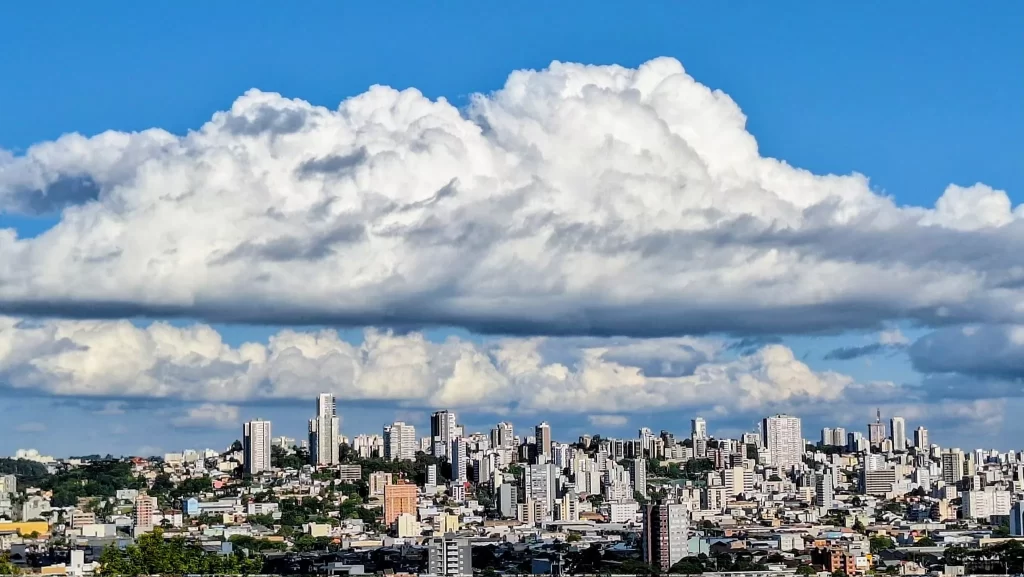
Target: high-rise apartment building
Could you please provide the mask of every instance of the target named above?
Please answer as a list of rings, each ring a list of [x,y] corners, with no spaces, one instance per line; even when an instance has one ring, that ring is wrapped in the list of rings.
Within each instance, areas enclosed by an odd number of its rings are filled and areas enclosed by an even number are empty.
[[[885,426],[881,419],[880,410],[876,410],[876,421],[868,424],[868,440],[871,446],[876,447],[880,446],[886,437]]]
[[[846,445],[846,432],[845,428],[838,427],[833,430],[833,440],[832,445],[839,447],[842,447]]]
[[[316,406],[316,416],[309,421],[309,437],[310,463],[315,466],[329,466],[339,464],[339,447],[340,443],[339,434],[339,419],[336,413],[335,396],[329,393],[322,393],[317,397]]]
[[[154,516],[158,509],[158,505],[157,498],[142,494],[136,496],[133,512],[133,521],[136,533],[145,532],[153,529],[154,525]]]
[[[764,446],[766,447],[770,464],[782,470],[787,470],[800,465],[804,449],[802,435],[801,422],[798,417],[780,414],[764,418],[763,423]]]
[[[460,483],[464,483],[468,481],[468,477],[467,468],[469,460],[468,453],[468,447],[466,439],[459,437],[452,440],[449,455],[451,466],[453,481]]]
[[[942,479],[945,484],[950,485],[955,485],[964,477],[964,464],[965,460],[964,453],[958,448],[951,448],[941,453],[940,459]]]
[[[525,470],[524,491],[526,500],[530,500],[536,502],[546,518],[551,514],[557,489],[557,482],[559,475],[558,469],[552,464],[537,464],[528,466]]]
[[[491,430],[491,444],[492,448],[497,449],[507,450],[515,448],[514,429],[512,424],[507,422],[500,422],[495,428]]]
[[[383,432],[384,458],[387,460],[399,460],[410,461],[415,460],[416,451],[418,446],[414,427],[401,421],[397,421],[391,425],[384,427]]]
[[[904,417],[895,416],[890,419],[890,429],[893,446],[894,451],[904,451],[907,449],[906,426]]]
[[[688,541],[689,513],[685,504],[657,504],[645,506],[643,516],[643,530],[641,542],[642,558],[647,564],[660,568],[661,572],[667,572],[672,566],[688,555]]]
[[[1016,537],[1024,536],[1024,502],[1018,501],[1012,505],[1010,512],[1010,522],[1009,526],[1010,530],[1010,535]]]
[[[630,461],[630,475],[634,491],[638,492],[646,498],[648,494],[647,488],[646,459],[641,458],[637,458]]]
[[[914,446],[920,450],[927,450],[929,447],[929,440],[927,428],[920,426],[914,431]]]
[[[535,427],[535,440],[537,448],[537,463],[550,463],[552,460],[551,445],[552,447],[551,430],[550,425],[546,422],[542,422]]]
[[[450,450],[452,440],[457,436],[456,433],[457,426],[455,413],[445,410],[432,413],[431,420],[431,444],[432,454],[436,457],[447,457]]]
[[[243,426],[244,469],[247,474],[253,475],[272,468],[271,459],[271,448],[272,438],[270,421],[258,420],[246,422]]]
[[[863,494],[880,496],[884,496],[890,493],[894,490],[894,485],[897,481],[897,473],[895,469],[891,467],[875,469],[870,469],[866,468],[861,469],[860,482],[860,489]]]
[[[833,429],[826,427],[821,430],[821,435],[820,446],[824,447],[832,445],[834,437]]]
[[[1012,521],[1011,509],[1012,503],[1011,492],[1003,490],[998,490],[994,487],[987,487],[983,490],[964,491],[960,493],[962,501],[961,509],[963,518],[968,519],[982,519],[987,521],[994,516],[1004,517],[1009,515]]]
[[[388,484],[384,486],[384,521],[385,525],[390,527],[398,518],[402,514],[407,514],[416,515],[417,511],[417,485],[403,481],[395,484]]]
[[[428,542],[428,552],[429,574],[436,576],[451,577],[469,577],[473,575],[471,548],[469,540],[464,538],[458,538],[455,534],[447,533],[442,536],[431,538]]]
[[[827,509],[832,507],[834,500],[834,494],[833,475],[827,471],[823,473],[816,474],[815,485],[815,506]]]
[[[691,440],[702,439],[708,439],[707,425],[705,419],[698,417],[691,420]]]

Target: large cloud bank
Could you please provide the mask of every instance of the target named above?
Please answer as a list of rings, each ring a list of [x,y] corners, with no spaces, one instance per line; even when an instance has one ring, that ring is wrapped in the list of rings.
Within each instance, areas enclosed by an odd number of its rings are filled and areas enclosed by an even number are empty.
[[[726,354],[721,341],[686,337],[641,340],[556,338],[502,339],[472,342],[454,337],[435,343],[418,333],[396,334],[369,328],[360,343],[345,342],[333,331],[301,332],[283,329],[266,342],[229,347],[210,326],[175,327],[161,321],[142,328],[125,321],[25,320],[0,316],[0,382],[25,393],[101,399],[157,398],[205,403],[181,420],[181,426],[216,418],[230,422],[238,415],[221,410],[225,403],[295,400],[307,402],[320,392],[331,391],[344,401],[381,401],[411,407],[439,406],[502,413],[532,413],[546,411],[581,413],[656,411],[702,407],[725,413],[764,410],[772,407],[831,402],[841,398],[848,387],[857,387],[849,377],[831,372],[814,372],[783,345],[767,345],[752,354],[735,357]]]
[[[556,63],[546,70],[514,72],[500,91],[475,97],[464,111],[411,90],[376,87],[331,109],[252,90],[196,131],[180,137],[158,129],[132,134],[70,135],[31,147],[23,156],[0,152],[0,207],[32,213],[60,212],[60,224],[37,238],[19,239],[13,230],[0,232],[0,310],[13,314],[116,316],[142,313],[254,322],[464,326],[473,330],[546,334],[678,335],[710,332],[771,333],[872,326],[897,318],[929,323],[1023,322],[1024,214],[1004,193],[983,185],[949,186],[933,207],[902,207],[871,189],[865,176],[816,175],[760,155],[740,109],[728,96],[697,83],[676,60],[661,58],[635,69]],[[470,372],[491,370],[455,344],[438,361]],[[230,362],[255,363],[243,347]],[[430,394],[446,397],[445,388],[436,384]]]

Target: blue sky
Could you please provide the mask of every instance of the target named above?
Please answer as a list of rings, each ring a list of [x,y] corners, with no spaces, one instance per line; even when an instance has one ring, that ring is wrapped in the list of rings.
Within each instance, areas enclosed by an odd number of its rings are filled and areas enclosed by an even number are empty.
[[[375,84],[415,88],[463,107],[471,93],[499,90],[512,70],[544,68],[554,60],[635,67],[659,55],[677,58],[693,78],[732,97],[747,116],[747,130],[757,138],[760,153],[819,174],[866,174],[875,192],[893,197],[898,205],[931,206],[947,185],[983,183],[1006,192],[1016,206],[1024,189],[1024,106],[1023,6],[1013,2],[970,4],[950,2],[847,5],[808,2],[782,9],[773,3],[589,3],[583,5],[444,3],[311,3],[298,10],[276,10],[269,4],[177,2],[174,7],[130,2],[64,5],[25,2],[0,6],[0,79],[0,147],[18,155],[35,143],[53,140],[68,132],[136,131],[158,126],[179,135],[197,128],[252,87],[331,108]],[[117,414],[95,415],[101,403],[70,401],[43,394],[0,398],[6,419],[0,430],[0,454],[31,445],[48,453],[131,452],[146,446],[169,450],[185,446],[225,444],[238,435],[236,430],[174,428],[168,421],[181,407],[172,402],[144,403]],[[836,370],[860,380],[885,379],[903,383],[919,380],[906,355],[895,353],[835,362],[822,358],[832,349],[872,344],[878,331],[838,326],[823,333],[784,337],[784,342],[817,371]],[[346,432],[374,431],[397,414],[425,424],[425,412],[385,405],[347,405]],[[300,435],[313,402],[241,407],[241,418],[269,415],[284,434]],[[39,235],[59,221],[60,215],[25,215],[10,210],[0,216],[0,226],[15,228],[21,238]],[[265,340],[281,327],[214,323],[229,344]],[[644,424],[682,431],[691,414],[637,413],[617,432],[624,433]],[[950,430],[948,442],[1000,443],[999,437]],[[912,342],[930,331],[913,321],[893,321]],[[455,332],[477,342],[481,338],[461,329],[434,328],[429,333],[437,340]],[[566,438],[587,429],[584,417],[566,418]],[[721,418],[723,433],[747,426],[747,417]],[[494,415],[467,416],[482,428]],[[344,337],[359,340],[360,329],[346,327]],[[804,428],[808,438],[821,423],[811,419]],[[87,428],[89,435],[67,434],[73,425]],[[558,415],[523,416],[523,424]]]

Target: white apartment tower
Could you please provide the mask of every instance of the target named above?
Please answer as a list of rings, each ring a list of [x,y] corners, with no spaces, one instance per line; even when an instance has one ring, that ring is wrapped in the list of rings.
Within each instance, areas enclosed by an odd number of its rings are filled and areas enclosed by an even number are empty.
[[[893,416],[890,421],[890,429],[893,446],[894,451],[905,451],[907,446],[905,418],[898,416]]]
[[[491,432],[491,446],[495,449],[515,449],[514,430],[513,425],[508,422],[500,422]]]
[[[815,493],[815,506],[827,509],[832,507],[834,500],[834,487],[833,483],[834,479],[832,474],[827,470],[823,473],[816,474]]]
[[[922,426],[919,426],[914,433],[914,444],[917,449],[922,450],[927,450],[929,446],[928,430]]]
[[[705,419],[698,417],[691,420],[691,439],[695,440],[700,439],[708,439],[707,427]]]
[[[847,434],[845,428],[839,427],[833,430],[833,440],[832,444],[835,446],[842,447],[846,445],[847,441]]]
[[[256,419],[243,424],[243,432],[244,466],[246,474],[252,475],[271,469],[271,448],[272,438],[270,421]]]
[[[398,421],[389,426],[384,426],[383,431],[384,459],[388,460],[399,460],[410,461],[415,460],[416,451],[418,447],[414,426]]]
[[[339,419],[336,414],[336,408],[334,395],[329,393],[323,393],[318,396],[316,403],[316,417],[309,422],[310,463],[315,466],[327,466],[339,464]]]
[[[803,452],[803,439],[800,419],[793,416],[780,414],[764,418],[763,423],[764,446],[766,447],[770,464],[784,471],[800,465]]]

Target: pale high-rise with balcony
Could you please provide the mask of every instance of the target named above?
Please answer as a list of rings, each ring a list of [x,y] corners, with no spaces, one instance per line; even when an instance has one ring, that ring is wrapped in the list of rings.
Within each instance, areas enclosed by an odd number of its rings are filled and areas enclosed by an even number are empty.
[[[309,421],[310,463],[315,466],[327,466],[339,464],[339,447],[340,443],[339,434],[339,419],[337,415],[334,395],[329,393],[323,393],[318,396],[316,403],[316,416]]]
[[[774,416],[766,417],[763,421],[763,427],[764,445],[767,451],[770,464],[782,470],[787,470],[800,465],[804,448],[802,435],[801,422],[798,417],[780,414]]]
[[[399,460],[410,461],[415,460],[416,451],[418,447],[414,427],[401,421],[398,421],[389,426],[384,426],[383,433],[384,458],[388,460]]]
[[[890,421],[890,429],[893,446],[894,451],[905,451],[907,446],[905,418],[898,416],[893,416]]]
[[[927,450],[929,446],[928,430],[922,426],[919,426],[914,433],[914,444],[917,449],[922,450]]]
[[[708,439],[707,426],[705,419],[698,417],[691,420],[691,439],[695,440],[700,439]]]
[[[272,438],[270,421],[257,419],[243,424],[244,469],[247,474],[253,475],[271,469],[271,448]]]

